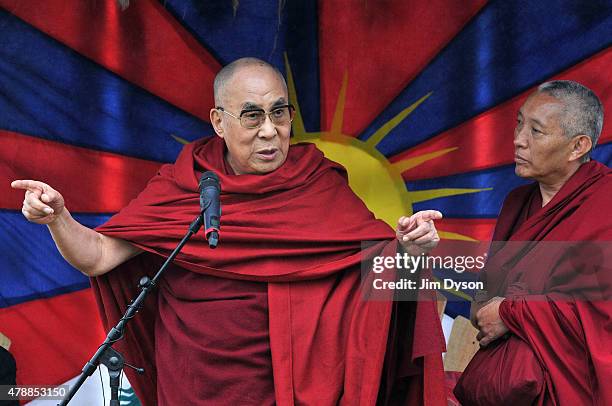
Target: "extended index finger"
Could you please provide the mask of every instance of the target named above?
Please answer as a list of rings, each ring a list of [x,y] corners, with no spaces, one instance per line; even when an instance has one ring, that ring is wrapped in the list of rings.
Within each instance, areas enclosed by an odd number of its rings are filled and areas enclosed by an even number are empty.
[[[443,214],[439,211],[435,210],[425,210],[417,213],[419,218],[423,221],[437,220],[443,218]]]
[[[16,180],[11,183],[11,187],[15,189],[21,189],[30,191],[35,192],[44,192],[47,185],[43,182],[32,180]]]

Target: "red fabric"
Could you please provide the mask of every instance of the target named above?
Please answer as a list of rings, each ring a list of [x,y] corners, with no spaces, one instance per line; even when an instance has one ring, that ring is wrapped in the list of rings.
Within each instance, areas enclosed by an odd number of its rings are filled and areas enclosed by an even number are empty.
[[[462,374],[454,389],[454,393],[461,404],[485,406],[524,404],[531,405],[541,394],[545,385],[544,374],[541,366],[530,346],[515,335],[510,335],[506,338],[498,339],[476,353]],[[491,370],[491,365],[495,365],[495,369]]]
[[[535,403],[543,405],[612,404],[612,387],[608,384],[612,378],[612,303],[608,300],[592,300],[596,297],[610,299],[612,291],[612,276],[608,269],[595,275],[584,271],[586,266],[592,266],[597,256],[581,251],[568,256],[566,244],[558,243],[565,241],[612,241],[612,217],[605,214],[612,205],[612,173],[610,169],[596,162],[592,161],[582,165],[547,205],[538,209],[530,217],[526,215],[538,200],[539,188],[536,183],[515,189],[506,199],[494,235],[494,241],[511,241],[494,247],[486,268],[487,289],[490,296],[506,296],[500,307],[500,316],[511,332],[530,345],[544,372],[545,387]],[[490,365],[491,370],[480,369],[479,374],[492,373],[499,365]],[[586,244],[583,249],[593,249]]]
[[[267,283],[226,279],[187,271],[174,264],[164,273],[158,294],[158,316],[155,322],[156,364],[166,366],[157,370],[158,405],[223,405],[249,405],[272,406],[275,400],[270,346],[269,341]],[[190,390],[176,390],[182,387]]]
[[[269,332],[276,402],[280,405],[307,404],[376,404],[392,312],[392,301],[367,301],[362,298],[359,267],[362,258],[361,241],[380,240],[364,255],[395,254],[396,246],[392,230],[383,222],[377,221],[347,185],[345,169],[325,158],[312,144],[292,145],[286,162],[281,168],[267,175],[230,175],[223,171],[224,143],[215,136],[187,145],[174,165],[164,165],[137,199],[97,230],[103,233],[130,241],[155,256],[141,255],[94,281],[105,324],[108,328],[120,315],[143,269],[154,270],[150,258],[166,257],[185,233],[189,224],[198,214],[198,177],[200,171],[213,170],[219,175],[222,188],[221,202],[223,207],[221,241],[217,250],[210,250],[201,234],[194,236],[174,261],[177,265],[194,273],[230,279],[267,282],[268,292]],[[414,363],[417,371],[402,375],[409,382],[426,382],[417,388],[426,405],[444,398],[443,379],[439,359],[444,343],[434,303],[430,300],[408,305],[413,323],[408,328],[413,341],[406,359]],[[128,354],[127,359],[150,370],[144,378],[130,377],[140,397],[149,405],[155,402],[156,368],[166,368],[151,361],[153,352],[181,350],[176,348],[155,348],[153,329],[155,325],[156,299],[152,298],[129,328],[124,341],[117,344]],[[190,390],[189,384],[175,391]]]
[[[214,104],[212,80],[222,66],[199,41],[158,1],[134,1],[123,11],[117,1],[97,1],[93,2],[75,1],[68,6],[64,0],[19,0],[19,5],[13,0],[0,0],[0,6],[42,32],[123,78],[204,121],[209,123],[209,110]]]
[[[140,192],[149,179],[157,172],[162,164],[108,152],[92,150],[64,143],[20,134],[0,129],[0,162],[8,162],[12,164],[0,166],[0,177],[4,179],[36,179],[53,184],[57,190],[61,190],[65,201],[70,202],[70,211],[78,213],[108,213],[118,211]],[[0,206],[4,209],[22,210],[23,196],[16,189],[11,192],[0,194]],[[79,179],[80,187],[74,187],[75,178]],[[31,160],[31,156],[38,156],[36,161]],[[128,177],[123,176],[127,173],[132,174]]]
[[[505,134],[508,128],[514,128],[516,124],[516,114],[529,96],[537,90],[537,83],[514,97],[489,109],[458,125],[453,127],[393,156],[389,160],[393,163],[454,147],[456,151],[444,156],[444,159],[432,159],[422,163],[413,169],[401,173],[405,181],[414,181],[431,178],[431,174],[441,177],[493,168],[514,163],[514,154],[513,137],[499,137],[500,134]],[[601,72],[608,71],[608,67],[612,65],[612,48],[608,47],[575,65],[551,77],[547,77],[545,81],[560,80],[573,80],[591,89],[603,89],[597,92],[604,106],[604,112],[612,111],[612,93],[609,89],[607,76],[602,76]],[[606,120],[599,140],[599,146],[612,141],[612,120]],[[392,72],[389,66],[385,66],[381,71]],[[373,59],[364,59],[370,63]],[[355,77],[349,73],[351,80]],[[465,234],[465,229],[459,232]],[[478,236],[471,236],[479,240]],[[490,240],[488,234],[486,240]]]
[[[83,366],[85,360],[89,359],[96,350],[98,345],[104,338],[104,331],[95,321],[96,304],[90,290],[85,289],[38,300],[29,301],[0,309],[0,332],[9,336],[12,341],[10,351],[18,361],[17,382],[21,385],[49,384],[59,385],[73,378]]]
[[[438,54],[486,4],[485,0],[467,0],[460,3],[450,0],[431,0],[426,2],[406,1],[388,1],[383,3],[353,2],[333,1],[318,1],[318,57],[321,85],[321,129],[331,128],[340,89],[346,80],[346,97],[343,111],[342,134],[358,136],[388,105]],[[410,41],[392,40],[409,37]],[[367,109],[362,103],[367,99]]]

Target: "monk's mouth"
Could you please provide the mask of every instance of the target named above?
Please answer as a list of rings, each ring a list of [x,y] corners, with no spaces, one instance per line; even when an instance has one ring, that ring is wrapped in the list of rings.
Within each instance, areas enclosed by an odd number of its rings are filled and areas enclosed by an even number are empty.
[[[256,150],[256,155],[261,159],[267,161],[271,161],[275,159],[278,153],[278,149],[274,148],[269,148],[271,149],[265,149],[257,151]]]
[[[528,163],[528,161],[522,157],[518,155],[515,155],[514,159],[515,163],[519,164]]]

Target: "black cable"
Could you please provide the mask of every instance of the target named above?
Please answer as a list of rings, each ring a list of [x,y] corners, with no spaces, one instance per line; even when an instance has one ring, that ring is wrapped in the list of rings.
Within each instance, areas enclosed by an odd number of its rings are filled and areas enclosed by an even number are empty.
[[[124,372],[122,369],[120,376],[119,388],[118,393],[119,403],[122,403],[120,402],[122,391],[122,382],[124,374]]]
[[[100,379],[102,393],[103,399],[103,406],[105,406],[106,405],[105,398],[104,386],[102,377],[101,370],[100,366],[98,366],[98,370]]]

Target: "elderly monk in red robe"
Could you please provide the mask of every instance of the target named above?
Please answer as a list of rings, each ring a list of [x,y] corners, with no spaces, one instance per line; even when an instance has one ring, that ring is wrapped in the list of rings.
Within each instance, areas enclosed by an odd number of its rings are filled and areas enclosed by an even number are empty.
[[[433,300],[408,303],[363,300],[360,273],[363,241],[379,241],[367,250],[367,255],[394,255],[400,248],[416,256],[433,248],[439,240],[433,221],[442,217],[439,212],[427,211],[400,218],[395,232],[374,216],[349,188],[345,168],[326,159],[313,144],[290,145],[290,128],[294,113],[283,77],[276,69],[261,60],[246,58],[229,64],[218,73],[214,83],[215,104],[209,115],[217,137],[205,138],[185,146],[174,164],[164,166],[135,200],[95,231],[78,224],[70,215],[59,192],[38,181],[14,181],[13,187],[27,190],[22,213],[31,221],[47,225],[62,255],[75,267],[91,277],[106,328],[116,324],[144,271],[152,274],[175,247],[199,211],[198,179],[204,171],[214,171],[220,178],[223,213],[221,242],[216,250],[210,250],[202,234],[191,239],[162,278],[156,297],[151,297],[116,346],[125,353],[126,361],[146,369],[144,377],[130,375],[130,381],[146,405],[313,405],[446,404],[440,365],[444,342]]]
[[[493,237],[494,241],[486,268],[486,287],[489,300],[483,307],[472,306],[481,347],[464,372],[455,389],[456,397],[466,405],[612,405],[612,277],[608,262],[600,259],[609,255],[612,238],[612,217],[607,213],[612,206],[612,174],[609,168],[590,159],[590,152],[596,144],[603,125],[603,106],[591,89],[571,81],[555,81],[542,84],[526,101],[520,110],[514,136],[516,175],[537,181],[513,190],[505,200]],[[499,245],[496,241],[508,241]]]

